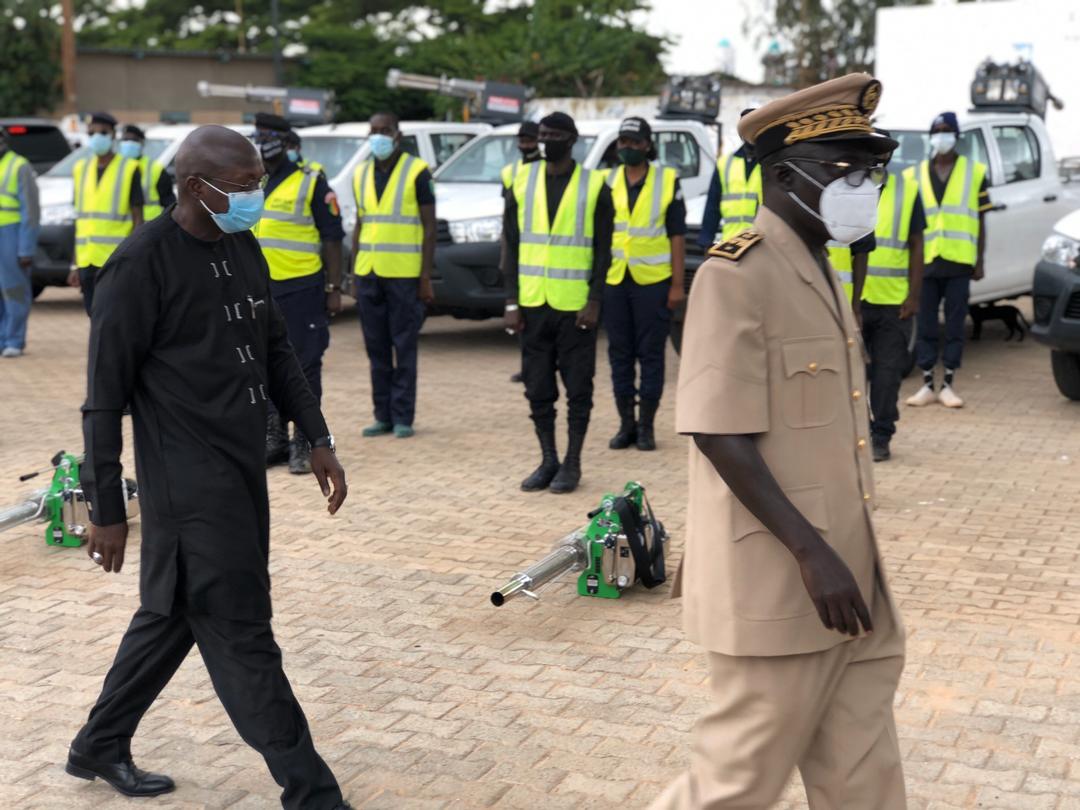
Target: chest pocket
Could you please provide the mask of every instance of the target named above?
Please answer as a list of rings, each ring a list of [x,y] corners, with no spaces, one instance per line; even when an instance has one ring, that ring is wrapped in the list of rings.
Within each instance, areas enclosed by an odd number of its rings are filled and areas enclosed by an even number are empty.
[[[828,426],[835,420],[845,393],[841,384],[842,365],[843,361],[839,339],[831,336],[823,336],[785,340],[781,342],[784,382],[781,388],[781,406],[784,422],[789,427],[798,429]]]

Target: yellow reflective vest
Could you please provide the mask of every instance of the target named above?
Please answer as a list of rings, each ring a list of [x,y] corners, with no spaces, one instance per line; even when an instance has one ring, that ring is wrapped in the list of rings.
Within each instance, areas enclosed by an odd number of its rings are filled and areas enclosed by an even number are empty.
[[[538,307],[545,304],[558,311],[580,311],[587,304],[593,257],[594,219],[597,202],[605,181],[604,173],[576,166],[561,199],[552,224],[547,207],[545,162],[534,162],[516,177],[514,188],[520,237],[519,262],[518,303],[524,307]]]
[[[504,188],[508,190],[512,188],[518,175],[527,164],[520,159],[503,167],[501,171],[501,178]]]
[[[355,274],[364,276],[374,272],[380,277],[397,278],[419,278],[422,267],[423,230],[415,188],[417,178],[428,166],[423,160],[402,152],[393,170],[381,197],[376,196],[374,173],[374,160],[363,161],[354,171],[353,186],[358,216],[361,220],[361,232],[355,264]]]
[[[312,202],[318,173],[304,169],[296,169],[267,195],[261,219],[253,229],[267,262],[272,280],[281,281],[313,275],[322,269],[321,242],[312,211]]]
[[[959,155],[951,172],[942,201],[935,199],[930,174],[931,168],[929,159],[920,164],[920,188],[927,224],[924,236],[924,259],[927,264],[938,258],[974,267],[977,261],[979,229],[979,191],[986,174],[986,165]]]
[[[748,178],[746,174],[746,160],[741,156],[731,153],[720,158],[717,164],[722,183],[720,209],[722,221],[722,240],[729,240],[752,226],[758,209],[762,201],[762,177],[760,164],[756,164]]]
[[[9,148],[5,154],[0,158],[0,227],[20,223],[22,219],[18,185],[19,181],[19,175],[23,167],[29,163],[26,159]]]
[[[306,169],[317,175],[317,174],[321,173],[325,175],[325,169],[324,165],[317,161],[308,161],[302,158],[296,164],[299,168]]]
[[[661,282],[672,276],[671,244],[666,229],[666,214],[674,198],[677,174],[674,169],[651,164],[633,210],[630,209],[625,167],[619,166],[606,178],[611,190],[615,214],[612,248],[613,261],[607,275],[607,284],[618,285],[623,281],[628,267],[633,281],[640,285],[649,285]]]
[[[919,192],[919,183],[913,166],[898,174],[890,174],[879,201],[877,225],[875,231],[876,248],[868,255],[868,267],[861,300],[878,305],[900,305],[907,299],[909,291],[909,273],[910,255],[909,244],[911,217]]]
[[[132,230],[130,191],[134,175],[139,167],[139,162],[114,154],[103,175],[98,179],[98,158],[92,155],[76,162],[73,173],[76,218],[75,261],[78,267],[101,267]]]
[[[826,244],[829,263],[840,278],[841,283],[849,301],[853,298],[853,260],[850,246],[834,241],[830,241]]]
[[[163,210],[158,192],[158,183],[165,168],[159,163],[151,159],[147,156],[143,156],[139,161],[144,200],[143,212],[145,221],[149,221],[160,215]]]

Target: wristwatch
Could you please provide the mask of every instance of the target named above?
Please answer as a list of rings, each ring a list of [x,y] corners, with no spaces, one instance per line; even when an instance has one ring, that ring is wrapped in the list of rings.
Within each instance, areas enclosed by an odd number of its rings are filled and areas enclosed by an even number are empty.
[[[519,305],[515,304],[508,304],[504,307],[506,312],[514,312],[519,310]]]
[[[336,454],[336,444],[332,434],[327,434],[327,435],[316,439],[311,442],[311,448],[328,447],[330,451]]]
[[[341,291],[340,285],[336,285],[328,282],[324,288],[324,293],[328,294]]]

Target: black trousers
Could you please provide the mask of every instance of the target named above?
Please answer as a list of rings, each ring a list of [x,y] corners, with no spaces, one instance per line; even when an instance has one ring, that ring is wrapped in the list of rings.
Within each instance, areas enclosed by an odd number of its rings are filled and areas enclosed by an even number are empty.
[[[593,382],[596,358],[596,330],[580,330],[576,324],[577,313],[559,311],[545,305],[538,307],[521,307],[525,324],[523,340],[523,374],[526,397],[530,404],[531,417],[538,430],[554,430],[556,415],[555,405],[559,395],[556,375],[560,376],[566,391],[568,406],[568,425],[571,431],[583,433],[587,430],[593,402]]]
[[[671,313],[667,305],[671,283],[670,279],[649,285],[639,285],[627,272],[621,284],[604,286],[603,319],[609,338],[608,350],[615,398],[632,398],[639,394],[642,400],[658,401],[663,397],[666,343],[671,328]],[[637,385],[637,368],[640,364],[640,385]]]
[[[913,327],[912,319],[900,320],[900,306],[878,305],[863,302],[861,306],[862,314],[862,333],[870,359],[868,373],[871,416],[871,434],[873,439],[888,442],[896,430],[895,425],[899,418],[898,399],[900,388],[909,357],[908,347]]]
[[[95,266],[88,266],[86,267],[80,267],[77,271],[80,283],[80,288],[84,303],[85,310],[88,316],[92,313],[92,304],[97,273],[99,268]]]
[[[418,299],[419,278],[380,278],[374,272],[366,276],[357,276],[354,283],[359,316],[370,366],[375,420],[394,425],[412,426],[415,418],[418,363],[418,337],[425,318],[425,305]]]
[[[242,739],[263,756],[275,781],[282,787],[281,804],[290,810],[329,810],[343,801],[341,791],[332,773],[314,749],[307,722],[282,669],[281,652],[274,639],[269,621],[236,621],[205,615],[181,613],[166,616],[139,609],[125,634],[95,706],[71,746],[81,753],[104,762],[116,762],[130,758],[130,742],[142,717],[182,663],[193,645],[197,644],[217,694]]]
[[[274,298],[286,322],[289,340],[296,354],[313,394],[321,401],[322,387],[322,360],[330,342],[329,319],[326,309],[326,295],[322,282],[309,287],[279,295],[275,294]]]

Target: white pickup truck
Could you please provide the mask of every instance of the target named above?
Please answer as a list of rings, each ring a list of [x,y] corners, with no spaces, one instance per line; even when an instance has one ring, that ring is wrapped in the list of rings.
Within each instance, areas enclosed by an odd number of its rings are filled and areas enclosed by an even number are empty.
[[[1066,187],[1059,175],[1052,145],[1043,120],[1032,113],[975,110],[958,116],[961,130],[958,151],[987,165],[990,197],[994,207],[985,217],[987,233],[984,280],[972,283],[971,304],[978,304],[1030,294],[1032,289],[1032,263],[1039,255],[1043,242],[1057,220],[1080,205],[1080,195]],[[886,115],[875,121],[901,143],[888,167],[895,173],[928,157],[928,134],[930,121],[895,120]]]
[[[517,124],[499,127],[471,141],[435,172],[436,202],[439,229],[433,280],[437,311],[458,317],[479,319],[501,315],[506,300],[499,264],[503,206],[501,169],[519,158],[516,142]],[[656,119],[650,121],[660,163],[677,169],[684,196],[688,201],[706,194],[715,166],[716,143],[714,133],[701,122],[679,119]],[[619,120],[576,121],[579,135],[572,155],[584,167],[607,169],[617,166],[616,144]]]

